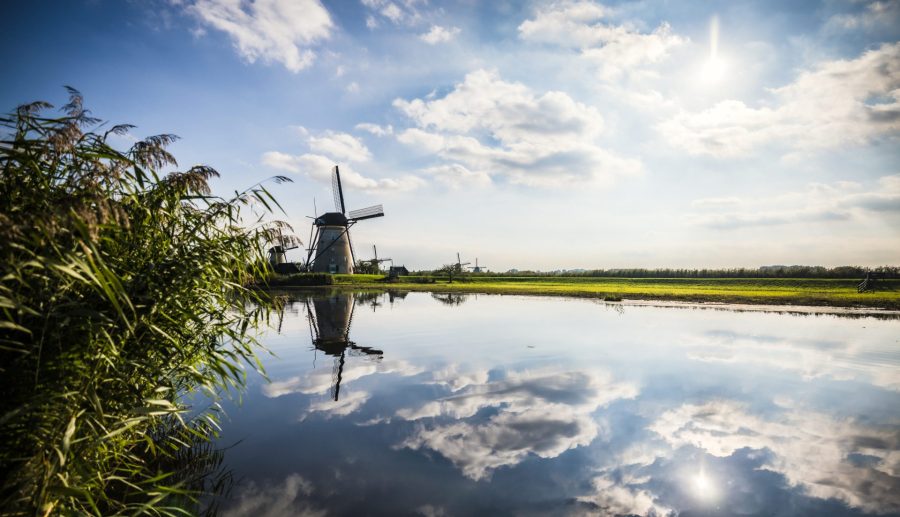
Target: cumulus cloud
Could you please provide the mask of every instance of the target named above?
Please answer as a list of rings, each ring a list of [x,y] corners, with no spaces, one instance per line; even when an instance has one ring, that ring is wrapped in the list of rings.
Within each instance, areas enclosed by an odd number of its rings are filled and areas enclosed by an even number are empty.
[[[370,13],[367,17],[366,25],[371,29],[378,27],[380,20],[385,20],[395,25],[413,25],[421,21],[423,17],[416,4],[423,3],[422,0],[400,0],[396,1],[388,0],[361,0],[362,5],[368,9]]]
[[[251,64],[259,59],[265,62],[279,62],[292,72],[299,72],[312,64],[316,55],[312,48],[317,43],[330,37],[333,24],[329,13],[319,0],[199,0],[188,8],[201,22],[210,27],[228,34],[239,54]]]
[[[421,171],[424,174],[435,178],[437,182],[455,190],[467,187],[485,187],[490,185],[492,181],[489,175],[482,171],[472,171],[459,164],[447,164],[426,168]]]
[[[826,24],[827,29],[855,30],[861,29],[865,30],[882,27],[889,28],[896,28],[900,22],[900,0],[878,0],[866,4],[861,12],[837,14],[831,17]]]
[[[615,79],[627,72],[637,70],[647,65],[660,62],[668,56],[672,49],[686,42],[685,38],[672,33],[671,27],[667,23],[663,23],[650,33],[643,33],[631,24],[617,25],[605,22],[611,13],[611,8],[591,2],[574,1],[553,3],[538,10],[533,19],[526,20],[518,28],[521,39],[580,50],[581,56],[597,64],[603,78]]]
[[[726,100],[700,112],[681,111],[656,126],[670,144],[691,154],[730,157],[745,155],[765,144],[779,144],[805,150],[864,144],[881,137],[896,137],[900,124],[900,43],[892,43],[865,52],[855,59],[827,61],[811,70],[803,71],[792,83],[771,90],[776,102],[771,106],[751,107],[738,100]]]
[[[778,421],[771,421],[751,413],[744,406],[732,401],[715,401],[697,405],[687,404],[662,414],[649,428],[675,448],[693,446],[717,457],[728,457],[741,448],[766,449],[772,453],[765,461],[763,468],[783,475],[792,485],[801,485],[809,496],[825,499],[835,498],[867,511],[885,513],[900,511],[900,444],[895,430],[867,427],[852,421],[834,419],[819,413],[797,410],[778,416]],[[869,458],[869,461],[854,461],[853,458]]]
[[[368,148],[358,139],[350,134],[330,131],[315,135],[304,129],[300,133],[309,148],[313,152],[294,155],[278,151],[264,152],[260,161],[265,165],[276,169],[304,175],[314,180],[330,184],[331,180],[331,168],[336,164],[341,164],[341,175],[342,185],[346,188],[373,191],[409,191],[417,189],[426,183],[421,178],[411,175],[407,175],[395,178],[371,178],[360,173],[350,164],[368,162],[372,156]]]
[[[570,449],[590,444],[599,435],[600,427],[591,414],[599,408],[619,399],[636,397],[638,389],[632,384],[616,382],[606,372],[524,372],[512,374],[502,381],[469,384],[451,397],[398,411],[396,416],[409,420],[434,419],[439,422],[451,420],[447,423],[420,426],[401,446],[413,449],[425,448],[436,451],[449,460],[466,476],[474,480],[486,479],[497,468],[519,464],[530,455],[546,458],[556,457]],[[487,419],[477,417],[480,410],[488,407],[496,409]]]
[[[460,29],[457,27],[444,27],[436,25],[432,25],[429,32],[420,35],[421,40],[431,45],[435,45],[441,43],[448,42],[455,38],[460,33]]]
[[[812,183],[803,191],[785,193],[766,198],[741,199],[736,197],[699,199],[692,202],[692,206],[700,211],[690,214],[687,219],[691,223],[718,229],[729,229],[752,226],[764,226],[847,220],[862,216],[889,212],[900,213],[900,174],[880,178],[876,185],[867,189],[859,183],[846,181],[829,184]]]
[[[551,91],[538,96],[523,84],[503,81],[495,71],[477,70],[467,75],[463,81],[444,97],[432,99],[395,100],[394,105],[418,126],[401,132],[398,136],[399,141],[424,152],[435,154],[449,164],[457,164],[476,174],[471,177],[481,182],[484,175],[491,176],[501,175],[514,183],[535,186],[554,186],[589,182],[608,184],[620,176],[639,173],[642,165],[637,160],[624,158],[602,148],[597,142],[603,131],[603,118],[596,108],[579,103],[563,92]]]
[[[371,159],[371,154],[369,150],[361,141],[349,134],[339,132],[327,131],[320,136],[310,136],[308,140],[309,148],[313,151],[324,154],[338,161],[365,162]]]
[[[355,126],[355,130],[365,131],[373,135],[378,136],[388,136],[393,134],[393,128],[391,125],[381,126],[376,124],[370,123],[360,123]]]

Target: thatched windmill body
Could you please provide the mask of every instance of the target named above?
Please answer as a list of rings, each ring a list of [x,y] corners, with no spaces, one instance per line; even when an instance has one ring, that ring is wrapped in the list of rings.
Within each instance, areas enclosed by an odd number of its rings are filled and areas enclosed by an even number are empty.
[[[309,271],[327,273],[352,274],[355,258],[349,231],[351,226],[362,220],[385,216],[382,205],[376,205],[346,213],[339,169],[336,165],[332,170],[332,187],[335,206],[335,211],[326,213],[316,217],[314,221],[315,235],[311,241],[314,245],[309,250],[307,261]]]

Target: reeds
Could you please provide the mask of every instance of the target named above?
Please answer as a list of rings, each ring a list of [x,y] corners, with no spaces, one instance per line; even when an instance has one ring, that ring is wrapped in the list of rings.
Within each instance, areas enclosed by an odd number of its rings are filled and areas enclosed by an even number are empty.
[[[268,212],[278,204],[260,184],[228,199],[211,196],[207,181],[219,174],[205,165],[163,175],[162,170],[178,166],[166,147],[176,139],[170,134],[142,139],[123,152],[110,145],[111,136],[128,134],[132,126],[120,125],[106,129],[83,108],[81,94],[69,88],[70,100],[59,117],[44,116],[50,104],[31,103],[0,119],[0,379],[0,507],[10,515],[87,514],[193,514],[203,487],[197,472],[216,465],[216,455],[204,445],[218,428],[217,403],[202,411],[187,407],[188,396],[212,400],[244,384],[247,368],[260,370],[253,330],[268,314],[258,291],[246,286],[266,274],[263,248],[267,229],[249,215]]]

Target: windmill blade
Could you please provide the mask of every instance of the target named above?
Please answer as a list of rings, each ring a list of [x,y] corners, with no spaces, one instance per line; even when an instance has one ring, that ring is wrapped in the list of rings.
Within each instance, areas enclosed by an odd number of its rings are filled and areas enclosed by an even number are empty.
[[[365,208],[354,210],[348,214],[348,221],[359,221],[361,220],[384,216],[383,206],[380,204]]]
[[[345,214],[345,207],[338,165],[335,165],[332,170],[332,185],[335,207],[335,211]]]
[[[377,264],[378,258],[377,253],[377,249],[375,244],[373,244],[374,259],[376,262]]]

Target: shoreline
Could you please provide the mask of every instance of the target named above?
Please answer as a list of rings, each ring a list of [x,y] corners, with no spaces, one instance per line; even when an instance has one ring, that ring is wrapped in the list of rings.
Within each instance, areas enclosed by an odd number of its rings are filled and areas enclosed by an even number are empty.
[[[847,299],[817,295],[813,293],[797,295],[790,294],[770,296],[733,293],[721,295],[697,292],[659,294],[640,292],[633,293],[613,290],[594,291],[576,288],[562,289],[549,289],[531,284],[493,284],[460,282],[451,284],[395,283],[367,282],[338,282],[332,285],[316,286],[297,286],[281,285],[262,288],[269,290],[312,290],[317,291],[334,289],[363,291],[368,290],[384,291],[395,290],[452,294],[471,294],[537,296],[560,298],[588,299],[610,303],[619,303],[626,306],[645,306],[739,310],[749,311],[786,312],[801,314],[842,314],[847,315],[900,317],[900,296],[880,297],[871,300]]]

